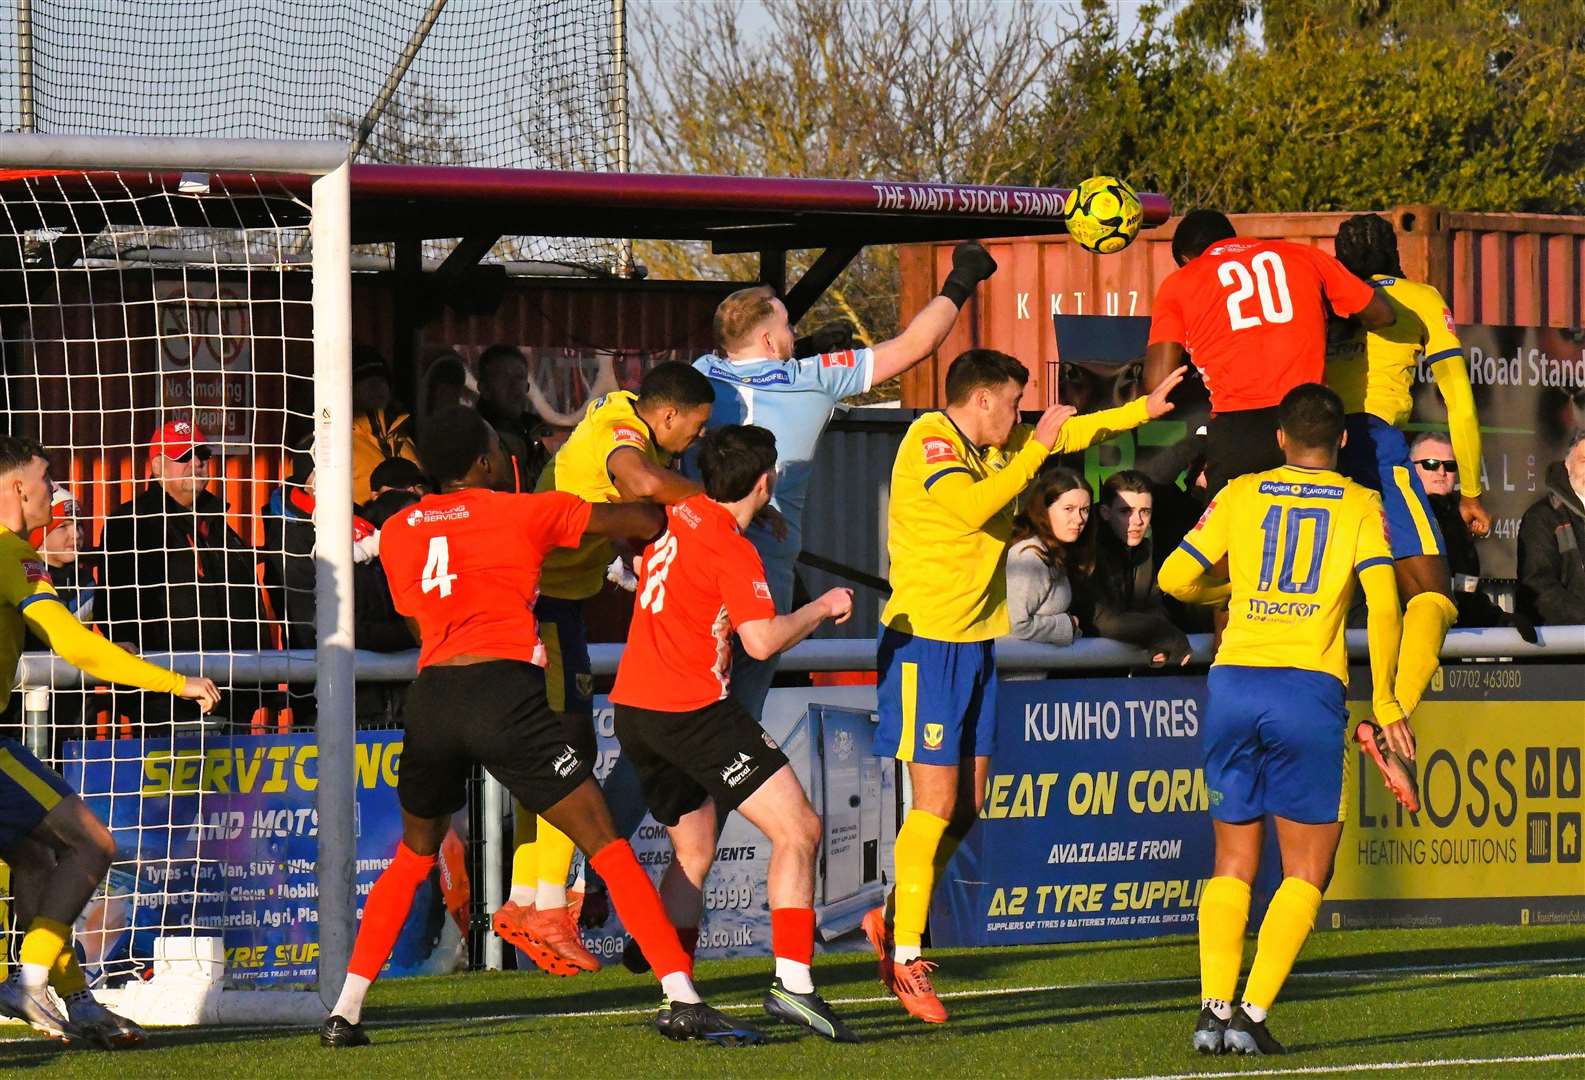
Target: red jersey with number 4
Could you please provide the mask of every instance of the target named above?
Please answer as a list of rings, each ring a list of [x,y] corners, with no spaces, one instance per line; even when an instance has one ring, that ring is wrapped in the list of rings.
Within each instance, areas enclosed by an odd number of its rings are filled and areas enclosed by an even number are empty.
[[[1300,384],[1324,381],[1327,303],[1340,316],[1351,316],[1366,307],[1374,294],[1372,287],[1349,272],[1337,259],[1315,248],[1287,241],[1232,238],[1216,243],[1165,279],[1154,301],[1149,343],[1176,342],[1185,348],[1207,384],[1214,413],[1276,406],[1287,392]]]
[[[533,613],[543,559],[553,547],[576,547],[588,526],[592,504],[567,493],[513,494],[472,488],[459,492],[428,496],[388,520],[380,533],[380,556],[396,610],[418,622],[422,639],[418,668],[465,654],[520,660],[544,666],[546,661]]]
[[[638,593],[633,618],[611,696],[613,702],[660,712],[683,712],[699,709],[726,698],[730,683],[731,633],[744,623],[771,618],[777,614],[760,556],[725,508],[701,494],[667,507],[668,530],[644,551],[640,565]]]

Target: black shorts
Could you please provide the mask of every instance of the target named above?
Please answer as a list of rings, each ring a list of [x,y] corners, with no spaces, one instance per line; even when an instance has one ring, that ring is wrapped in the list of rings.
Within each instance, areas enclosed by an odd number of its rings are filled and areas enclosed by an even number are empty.
[[[408,689],[405,708],[405,739],[398,776],[398,792],[401,808],[415,816],[432,819],[449,816],[464,806],[474,763],[482,764],[524,807],[538,813],[556,804],[593,774],[594,755],[579,745],[584,741],[570,736],[564,719],[549,710],[543,669],[515,659],[467,665],[426,667]]]
[[[1214,497],[1227,482],[1239,476],[1280,467],[1285,463],[1285,457],[1276,440],[1278,407],[1271,407],[1215,413],[1208,422],[1206,436],[1206,476],[1208,493]]]
[[[648,808],[658,823],[669,826],[713,798],[721,818],[735,809],[789,761],[775,742],[734,698],[729,697],[699,710],[681,713],[656,711],[615,704],[615,732],[624,755],[635,768]]]

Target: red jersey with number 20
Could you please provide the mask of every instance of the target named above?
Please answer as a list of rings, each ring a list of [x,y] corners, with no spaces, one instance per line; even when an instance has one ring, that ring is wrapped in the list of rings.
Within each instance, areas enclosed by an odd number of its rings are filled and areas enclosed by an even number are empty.
[[[533,614],[542,563],[552,547],[577,547],[589,522],[592,504],[567,493],[514,494],[469,488],[459,492],[428,496],[388,520],[380,533],[380,556],[397,612],[418,621],[422,640],[418,668],[464,654],[519,660],[545,666],[546,659]]]
[[[1349,272],[1336,258],[1318,249],[1289,241],[1232,238],[1216,243],[1165,279],[1154,301],[1149,343],[1176,342],[1185,348],[1207,384],[1214,413],[1276,406],[1288,391],[1301,384],[1324,381],[1327,301],[1338,316],[1352,316],[1368,305],[1374,293],[1372,287]]]
[[[731,632],[745,623],[773,617],[777,614],[760,556],[725,508],[701,494],[666,507],[668,530],[645,550],[641,559],[637,603],[611,696],[615,703],[661,712],[685,712],[702,708],[726,698],[730,684]]]

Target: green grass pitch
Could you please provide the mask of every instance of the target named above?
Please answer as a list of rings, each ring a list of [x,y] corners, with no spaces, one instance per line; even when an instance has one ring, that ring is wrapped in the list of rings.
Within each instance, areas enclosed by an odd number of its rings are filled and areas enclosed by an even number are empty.
[[[0,1026],[0,1070],[17,1077],[190,1077],[235,1079],[341,1075],[438,1080],[466,1076],[644,1077],[695,1076],[891,1077],[1274,1075],[1577,1077],[1585,1074],[1585,927],[1322,932],[1311,940],[1269,1022],[1291,1053],[1281,1058],[1200,1057],[1187,1048],[1197,1008],[1197,960],[1192,936],[1135,942],[936,952],[938,987],[952,1016],[944,1028],[915,1023],[877,985],[872,958],[856,954],[818,958],[816,982],[865,1041],[841,1047],[788,1027],[768,1026],[773,1042],[758,1048],[729,1049],[666,1042],[647,1025],[657,988],[619,968],[570,980],[515,972],[390,981],[376,986],[365,1019],[376,1045],[361,1050],[322,1051],[313,1031],[288,1028],[155,1030],[148,1049],[115,1055],[59,1046]],[[764,1019],[757,1004],[768,975],[768,961],[702,962],[697,975],[703,992],[740,1015]]]

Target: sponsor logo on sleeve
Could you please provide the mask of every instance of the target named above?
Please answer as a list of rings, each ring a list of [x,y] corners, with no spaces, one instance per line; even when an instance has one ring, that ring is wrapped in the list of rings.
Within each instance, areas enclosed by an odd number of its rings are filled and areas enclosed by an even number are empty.
[[[772,596],[770,588],[767,582],[760,580],[753,581],[753,590],[756,597],[765,600],[771,600]]]
[[[842,350],[834,352],[821,354],[821,363],[823,368],[852,368],[856,362],[856,353],[852,350]]]
[[[923,440],[922,445],[926,464],[932,464],[958,460],[957,454],[950,440],[938,437],[930,437]]]
[[[618,425],[613,428],[612,436],[615,444],[619,446],[632,446],[642,449],[647,447],[649,440],[643,432],[636,428],[629,425]]]
[[[22,566],[26,580],[30,582],[47,582],[51,580],[46,564],[42,561],[30,560],[22,560]]]
[[[1211,516],[1216,506],[1216,500],[1212,499],[1202,514],[1194,527],[1193,531],[1197,531],[1205,527]]]
[[[1450,309],[1444,307],[1443,314],[1445,325],[1449,333],[1456,333],[1455,328],[1455,323]]]

